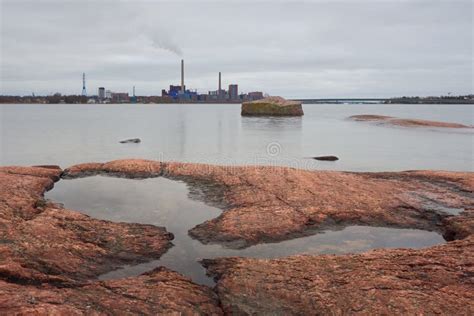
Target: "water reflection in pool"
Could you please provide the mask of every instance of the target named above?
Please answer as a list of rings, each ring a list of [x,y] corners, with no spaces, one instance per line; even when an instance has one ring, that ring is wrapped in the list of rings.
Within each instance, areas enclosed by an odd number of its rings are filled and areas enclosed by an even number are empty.
[[[239,250],[226,248],[216,244],[206,245],[189,237],[188,230],[196,225],[219,215],[221,210],[188,197],[189,191],[185,183],[162,178],[136,180],[96,176],[94,177],[59,181],[54,189],[46,194],[47,198],[64,203],[67,208],[75,209],[96,218],[120,222],[130,222],[156,225],[165,227],[174,234],[173,247],[158,260],[133,266],[127,266],[103,275],[100,279],[110,279],[140,274],[162,265],[190,277],[197,283],[212,285],[213,281],[205,275],[205,269],[199,264],[198,259],[231,256],[241,256],[261,258],[272,258],[297,254],[335,254],[360,252],[376,248],[393,248],[398,247],[421,248],[443,243],[443,238],[437,233],[418,230],[360,226],[351,226],[338,231],[328,231],[314,235],[285,241],[277,243],[261,244]]]

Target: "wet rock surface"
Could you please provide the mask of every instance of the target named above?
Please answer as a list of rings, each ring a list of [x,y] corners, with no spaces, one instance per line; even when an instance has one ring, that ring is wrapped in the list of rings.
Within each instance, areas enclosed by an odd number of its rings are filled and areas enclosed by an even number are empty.
[[[52,282],[57,283],[70,283],[94,277],[127,262],[141,262],[159,257],[171,246],[172,234],[168,233],[165,228],[148,225],[115,223],[93,219],[76,211],[64,209],[59,205],[43,199],[44,192],[51,188],[63,170],[37,167],[2,167],[0,171],[0,191],[1,207],[0,220],[2,242],[0,246],[4,255],[0,258],[0,279],[22,280],[26,283]]]
[[[162,172],[162,165],[160,162],[140,159],[128,159],[126,160],[118,160],[105,163],[86,163],[75,165],[65,170],[61,177],[66,178],[70,178],[85,177],[93,175],[105,175],[129,178],[147,178],[160,176]]]
[[[218,280],[217,289],[224,311],[228,314],[317,315],[379,315],[383,314],[402,315],[472,315],[474,311],[474,238],[471,236],[463,240],[421,250],[398,249],[394,250],[377,250],[358,255],[344,255],[296,256],[270,260],[239,258],[226,258],[202,261],[208,270]]]
[[[364,114],[365,115],[355,115],[348,118],[357,121],[363,121],[374,122],[384,124],[407,127],[425,127],[448,128],[472,128],[472,126],[468,126],[463,124],[446,122],[433,121],[417,119],[405,119],[388,116]]]
[[[0,314],[43,315],[142,315],[155,315],[159,314],[174,315],[218,315],[223,314],[218,304],[217,296],[210,288],[194,284],[188,279],[177,273],[164,268],[159,268],[140,276],[116,280],[89,282],[76,287],[59,288],[46,284],[39,286],[21,285],[0,280]]]
[[[363,173],[312,171],[260,166],[238,167],[217,166],[132,159],[76,165],[63,171],[57,167],[0,167],[0,313],[74,314],[145,313],[220,314],[222,309],[228,314],[454,314],[472,314],[474,294],[474,198],[474,174],[467,172],[422,171]],[[97,275],[124,263],[139,262],[158,257],[169,248],[172,237],[164,228],[139,224],[114,223],[94,219],[43,199],[43,195],[60,177],[73,178],[99,174],[131,178],[164,177],[186,181],[194,196],[224,208],[222,215],[194,227],[189,233],[203,242],[218,242],[238,249],[262,242],[271,242],[314,233],[321,229],[336,228],[357,224],[422,229],[441,232],[451,243],[419,250],[397,249],[383,249],[356,255],[300,255],[277,259],[226,258],[203,260],[203,264],[217,280],[216,295],[208,287],[196,285],[186,278],[165,268],[160,268],[140,276],[108,281],[95,281]]]
[[[65,170],[64,177],[79,177],[93,173],[102,174],[114,166],[114,174],[126,177],[143,176],[146,169],[154,170],[151,174],[185,181],[199,193],[197,197],[218,205],[225,210],[220,216],[196,226],[189,232],[192,236],[205,243],[213,242],[222,243],[234,248],[241,248],[262,242],[277,241],[314,233],[320,229],[339,228],[350,225],[365,225],[421,229],[446,233],[446,227],[442,224],[451,215],[443,210],[449,208],[468,210],[474,208],[474,173],[423,171],[368,173],[357,173],[322,171],[310,171],[279,167],[252,166],[244,167],[220,166],[180,163],[164,163],[135,160],[120,160],[103,164],[102,169],[93,164],[77,165]]]
[[[301,102],[297,101],[293,101],[287,100],[281,97],[268,97],[263,99],[249,102],[243,102],[241,109],[241,115],[244,116],[300,116],[304,115]]]
[[[44,191],[51,189],[62,173],[59,167],[0,167],[0,314],[72,314],[95,313],[100,314],[121,313],[179,313],[190,314],[199,312],[220,313],[215,296],[208,288],[196,285],[177,273],[162,269],[135,278],[104,282],[94,281],[97,276],[123,265],[143,262],[158,258],[170,247],[173,236],[162,227],[139,224],[117,223],[94,219],[75,211],[66,209],[43,198]]]

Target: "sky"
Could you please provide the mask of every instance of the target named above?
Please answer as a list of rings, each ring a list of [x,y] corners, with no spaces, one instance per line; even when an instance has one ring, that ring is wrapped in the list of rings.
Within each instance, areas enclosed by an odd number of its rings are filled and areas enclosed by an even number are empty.
[[[82,72],[86,73],[88,95],[97,94],[97,88],[102,86],[115,92],[131,92],[135,85],[137,95],[161,95],[161,89],[180,82],[180,60],[185,59],[185,81],[187,88],[196,89],[201,93],[217,89],[218,71],[222,72],[223,87],[237,82],[240,92],[258,91],[290,98],[371,97],[420,96],[473,93],[473,2],[469,0],[420,0],[272,1],[179,1],[118,1],[82,0],[76,1],[0,0],[1,26],[1,76],[0,95],[44,95],[59,92],[65,94],[80,94],[82,90]]]

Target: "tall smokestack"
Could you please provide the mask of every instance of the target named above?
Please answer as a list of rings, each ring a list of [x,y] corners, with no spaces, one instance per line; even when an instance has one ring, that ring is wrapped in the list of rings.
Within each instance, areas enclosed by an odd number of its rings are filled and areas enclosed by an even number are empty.
[[[181,63],[181,92],[185,93],[184,92],[184,88],[185,90],[184,83],[184,61],[182,58]]]
[[[219,72],[219,76],[218,89],[218,94],[220,97],[221,93],[221,72]]]

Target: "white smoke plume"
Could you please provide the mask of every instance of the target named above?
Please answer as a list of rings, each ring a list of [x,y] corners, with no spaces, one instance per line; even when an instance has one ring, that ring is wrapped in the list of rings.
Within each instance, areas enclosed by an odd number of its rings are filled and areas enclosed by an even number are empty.
[[[182,56],[183,54],[182,49],[175,43],[174,42],[163,39],[152,39],[152,45],[157,48],[163,49],[173,53],[179,56]]]
[[[151,45],[156,48],[165,50],[175,54],[179,56],[183,56],[183,52],[181,48],[172,37],[169,32],[163,29],[157,30],[156,28],[152,29],[149,28],[147,33],[149,38],[151,41]]]

